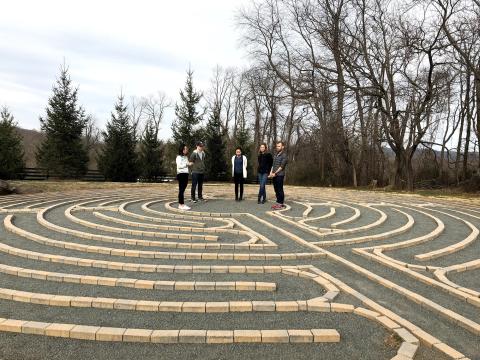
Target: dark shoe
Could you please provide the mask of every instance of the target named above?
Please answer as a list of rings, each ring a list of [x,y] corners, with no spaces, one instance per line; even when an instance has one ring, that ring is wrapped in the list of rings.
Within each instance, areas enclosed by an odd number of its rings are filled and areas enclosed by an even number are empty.
[[[203,198],[199,198],[199,201],[206,202],[207,200],[202,197]]]
[[[260,199],[257,201],[257,204],[261,204],[262,203]]]
[[[266,202],[265,198],[264,200],[261,201],[261,204],[265,204]]]
[[[194,203],[197,203],[197,201],[198,200],[194,199],[189,200]]]

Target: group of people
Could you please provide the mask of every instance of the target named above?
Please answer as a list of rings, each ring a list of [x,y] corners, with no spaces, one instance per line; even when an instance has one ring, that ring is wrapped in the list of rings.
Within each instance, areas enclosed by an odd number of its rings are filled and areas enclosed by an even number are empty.
[[[204,175],[206,170],[205,161],[206,154],[203,142],[198,142],[194,151],[189,156],[189,150],[188,146],[184,144],[180,145],[178,155],[176,159],[177,171],[177,178],[179,187],[178,196],[179,209],[186,210],[190,210],[190,207],[185,204],[185,191],[188,185],[189,176],[190,172],[192,176],[191,195],[191,202],[206,201],[203,197],[203,189]],[[272,207],[273,210],[283,209],[285,197],[283,188],[285,175],[285,170],[287,163],[287,156],[285,152],[285,145],[281,140],[276,143],[276,152],[273,156],[268,150],[266,143],[261,144],[258,151],[258,159],[257,170],[259,186],[258,199],[258,204],[265,204],[267,200],[266,191],[266,184],[271,177],[276,197],[276,202]],[[244,184],[247,177],[247,158],[242,152],[241,148],[237,147],[231,159],[232,177],[235,184],[235,201],[242,201],[244,192]]]

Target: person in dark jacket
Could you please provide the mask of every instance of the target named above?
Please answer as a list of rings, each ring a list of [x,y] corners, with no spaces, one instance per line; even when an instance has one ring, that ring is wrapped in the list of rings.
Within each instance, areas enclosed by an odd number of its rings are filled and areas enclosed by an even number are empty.
[[[235,201],[243,201],[244,183],[247,176],[247,159],[245,155],[242,155],[242,149],[238,146],[235,151],[235,155],[233,155],[231,160],[232,166],[232,176],[234,180],[235,186]]]
[[[259,185],[258,204],[264,204],[266,201],[266,186],[269,174],[270,174],[273,162],[273,158],[271,154],[267,151],[268,149],[266,144],[262,143],[260,146],[258,156],[258,167],[257,169]]]
[[[205,168],[205,154],[203,141],[196,144],[196,150],[193,151],[189,159],[192,164],[191,169],[192,176],[191,195],[191,201],[195,203],[197,202],[196,196],[197,185],[198,187],[198,200],[205,201],[203,197],[203,187]]]
[[[276,145],[276,150],[277,152],[274,158],[272,168],[269,177],[273,179],[274,188],[276,195],[277,203],[272,206],[272,210],[277,210],[285,208],[284,201],[285,198],[283,186],[284,186],[285,170],[287,163],[287,155],[285,152],[285,147],[282,141],[278,141]]]

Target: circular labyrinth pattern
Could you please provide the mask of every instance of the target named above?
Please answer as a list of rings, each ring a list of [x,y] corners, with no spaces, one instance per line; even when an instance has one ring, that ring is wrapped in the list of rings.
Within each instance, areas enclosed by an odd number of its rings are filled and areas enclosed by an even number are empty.
[[[207,202],[195,204],[190,212],[181,211],[173,200],[174,188],[64,193],[4,197],[0,202],[0,358],[74,358],[154,358],[161,358],[390,359],[480,359],[480,247],[479,243],[480,209],[468,204],[444,201],[428,202],[418,197],[383,195],[375,193],[305,189],[292,191],[294,199],[283,211],[271,212],[268,205],[259,205],[249,200],[238,203],[227,199],[225,187],[207,187],[211,195]]]

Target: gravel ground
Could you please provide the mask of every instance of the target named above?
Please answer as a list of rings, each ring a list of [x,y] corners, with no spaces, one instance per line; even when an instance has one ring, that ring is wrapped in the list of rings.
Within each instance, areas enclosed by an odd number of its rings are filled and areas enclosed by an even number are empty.
[[[226,313],[214,314],[138,312],[134,311],[55,307],[0,300],[0,317],[7,317],[40,321],[71,322],[80,324],[161,329],[201,328],[205,329],[336,328],[341,334],[340,344],[265,345],[167,345],[104,343],[52,338],[29,335],[0,333],[0,359],[69,359],[73,358],[118,359],[183,359],[192,358],[215,359],[389,359],[395,355],[397,347],[388,341],[389,333],[376,323],[352,314],[295,312],[291,313]],[[172,301],[293,300],[306,299],[322,295],[325,291],[311,280],[280,274],[181,274],[129,272],[90,268],[31,260],[0,253],[0,263],[34,269],[78,274],[160,280],[215,281],[259,281],[276,282],[276,292],[192,291],[166,291],[72,284],[21,278],[0,273],[0,286],[19,290],[72,295]],[[124,257],[87,253],[42,245],[7,232],[0,225],[0,242],[23,249],[53,254],[104,260],[151,264],[208,265],[290,265],[311,264],[334,276],[472,358],[480,360],[480,344],[478,337],[421,306],[330,259],[291,261],[215,261],[167,260]],[[373,229],[351,234],[330,236],[321,238],[266,214],[271,204],[257,205],[254,187],[247,187],[247,200],[239,203],[229,199],[213,199],[205,203],[192,204],[195,211],[216,212],[249,212],[310,242],[334,239],[345,239],[393,230],[406,223],[406,217],[387,206],[377,206],[389,216],[385,223]],[[352,245],[327,248],[332,252],[475,321],[480,322],[478,308],[457,299],[440,290],[429,287],[405,275],[351,253]],[[436,239],[422,245],[388,252],[396,259],[416,263],[414,255],[453,244],[465,238],[471,231],[462,221],[425,209],[445,222],[445,232]],[[189,252],[206,250],[180,250],[151,247],[141,247],[88,240],[51,231],[37,224],[34,214],[17,214],[14,222],[18,227],[53,239],[91,245],[130,249]],[[275,242],[279,248],[259,251],[269,253],[312,252],[309,248],[293,241],[279,231],[265,226],[251,218],[240,216],[239,221]],[[356,199],[337,197],[337,201],[357,207],[362,211],[359,219],[340,227],[350,229],[372,223],[380,217],[379,213],[356,203],[363,202],[395,201],[395,195],[359,194]],[[407,232],[384,240],[363,243],[359,246],[393,243],[423,235],[433,230],[436,225],[432,219],[412,209],[401,209],[415,217],[415,226]],[[159,238],[133,236],[88,228],[71,222],[64,217],[64,212],[70,203],[47,212],[46,218],[56,224],[81,231],[118,237],[163,241]],[[444,266],[478,258],[480,246],[477,241],[463,250],[427,263]],[[105,191],[77,193],[78,199],[96,195],[98,199],[87,206],[94,206],[104,201],[103,197],[109,197],[118,205],[128,200],[126,193],[116,196],[113,192]],[[479,290],[478,270],[449,274],[450,278],[460,284]],[[337,207],[335,217],[309,223],[312,225],[326,227],[352,216],[353,211],[345,207]],[[415,359],[445,359],[445,355],[421,345]],[[75,217],[119,228],[129,227],[100,219],[88,212],[75,212]],[[235,243],[247,240],[244,236],[220,234],[219,242]],[[291,216],[302,216],[305,207],[292,201],[288,200],[293,209],[284,214]],[[358,300],[342,292],[334,301],[359,305]],[[328,206],[314,206],[310,217],[320,216],[330,211]],[[141,210],[142,202],[127,205],[127,211],[154,216]],[[309,198],[313,201],[328,200],[334,193],[328,190],[321,196],[315,193]],[[138,222],[148,222],[105,210],[106,215]],[[207,194],[218,195],[231,189],[208,187]],[[480,227],[480,219],[452,213]],[[166,212],[164,201],[150,205],[151,209]],[[19,207],[36,204],[41,199],[32,197]],[[138,199],[152,197],[152,192],[137,192]],[[222,225],[222,222],[200,220],[208,226]],[[15,203],[1,199],[0,206]],[[416,199],[409,204],[423,201]]]

